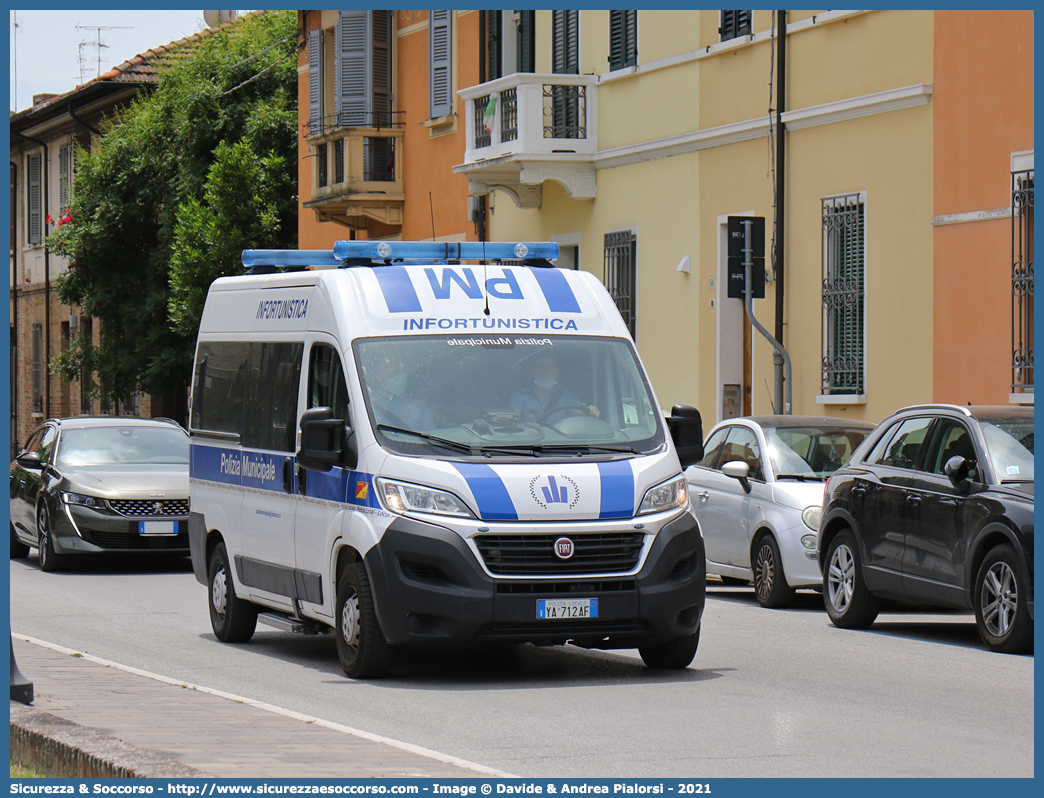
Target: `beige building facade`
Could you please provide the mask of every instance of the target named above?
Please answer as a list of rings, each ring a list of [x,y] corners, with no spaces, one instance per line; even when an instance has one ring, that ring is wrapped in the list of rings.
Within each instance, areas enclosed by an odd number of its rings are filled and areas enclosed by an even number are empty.
[[[776,411],[774,347],[750,325],[742,299],[728,297],[727,222],[730,215],[765,218],[765,297],[753,301],[753,315],[771,334],[776,328],[777,265],[773,260],[774,214],[782,211],[783,341],[791,362],[791,411],[878,421],[901,405],[933,400],[933,170],[932,147],[933,13],[926,11],[788,11],[784,64],[774,11],[536,11],[535,74],[512,75],[458,92],[467,103],[468,149],[456,171],[468,178],[471,194],[489,195],[491,240],[557,240],[564,247],[560,267],[578,266],[602,277],[627,317],[631,313],[636,342],[665,409],[679,402],[700,408],[706,426],[726,416]],[[784,162],[777,165],[775,113],[781,67],[785,75]],[[475,106],[488,108],[491,95],[498,97],[489,135],[483,136]],[[776,179],[783,183],[777,210]]]

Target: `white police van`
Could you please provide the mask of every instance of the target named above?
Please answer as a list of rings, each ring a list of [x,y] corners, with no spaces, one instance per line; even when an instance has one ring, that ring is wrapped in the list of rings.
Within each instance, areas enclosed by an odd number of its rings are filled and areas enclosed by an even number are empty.
[[[286,631],[335,633],[340,662],[349,677],[378,677],[390,670],[396,646],[478,641],[637,649],[652,668],[684,668],[696,652],[706,589],[703,539],[689,507],[682,467],[703,456],[699,412],[680,405],[665,420],[620,314],[605,289],[592,274],[553,268],[558,244],[377,242],[338,242],[332,251],[244,251],[247,275],[219,279],[210,287],[197,341],[190,411],[191,483],[190,545],[195,576],[209,588],[210,617],[219,641],[251,639],[258,620]]]

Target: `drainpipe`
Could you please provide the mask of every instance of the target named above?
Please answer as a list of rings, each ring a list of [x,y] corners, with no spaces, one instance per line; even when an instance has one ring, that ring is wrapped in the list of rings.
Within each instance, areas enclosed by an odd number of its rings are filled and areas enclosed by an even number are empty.
[[[789,361],[783,348],[784,334],[785,280],[784,246],[785,240],[785,166],[784,125],[782,117],[786,107],[786,10],[781,10],[777,12],[777,33],[778,39],[777,64],[776,141],[776,169],[775,204],[776,212],[774,258],[775,268],[775,341],[780,342],[773,357],[775,384],[775,399],[776,411],[788,415],[792,412]],[[784,378],[786,382],[786,400],[784,405]],[[784,376],[784,361],[788,373]]]
[[[744,231],[744,255],[745,281],[744,298],[747,315],[754,327],[768,340],[775,350],[774,358],[779,358],[785,371],[785,402],[782,409],[782,414],[791,415],[792,400],[791,387],[791,365],[789,356],[783,347],[755,317],[753,313],[751,280],[752,260],[753,251],[751,241],[751,227],[753,223],[750,219],[743,221]]]
[[[45,367],[44,377],[45,396],[44,419],[50,418],[51,407],[50,374],[49,370],[50,362],[50,285],[49,250],[46,244],[47,225],[46,221],[49,207],[49,151],[47,143],[42,140],[33,138],[18,132],[12,131],[13,135],[19,138],[42,147],[44,151],[43,168],[43,202],[41,223],[43,232],[45,271]]]
[[[18,194],[18,164],[11,160],[11,166],[14,171],[15,179],[15,201],[12,205],[11,212],[16,220],[12,234],[11,249],[13,254],[12,261],[12,323],[14,330],[12,342],[14,347],[11,379],[12,415],[14,420],[14,424],[11,445],[14,451],[18,450],[19,431],[18,426],[18,394],[17,390],[19,349],[18,342],[18,304],[17,293],[20,283],[18,271],[18,259],[19,249],[17,243],[17,233],[19,226],[17,219],[16,206]]]
[[[70,117],[77,123],[94,135],[99,137],[102,135],[100,131],[95,128],[84,120],[77,116],[73,108],[72,101],[68,101],[67,111]]]

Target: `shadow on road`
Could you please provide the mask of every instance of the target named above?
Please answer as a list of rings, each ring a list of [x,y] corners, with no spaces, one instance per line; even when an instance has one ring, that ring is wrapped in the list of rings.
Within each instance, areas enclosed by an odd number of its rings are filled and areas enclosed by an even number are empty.
[[[540,647],[522,643],[521,645],[448,647],[444,649],[400,648],[391,676],[365,684],[389,689],[471,690],[508,689],[696,682],[719,678],[729,669],[700,670],[698,650],[692,666],[682,670],[665,671],[649,669],[632,651],[626,654],[582,649],[571,646]],[[281,660],[329,674],[331,683],[354,684],[340,669],[333,635],[301,636],[259,628],[251,642],[236,645],[257,654]],[[217,641],[212,634],[202,634],[200,638]]]
[[[70,575],[105,576],[137,575],[141,574],[192,573],[192,563],[187,553],[183,555],[158,551],[156,552],[120,552],[80,555],[69,555],[67,567],[63,571],[47,574],[46,577],[60,578]],[[38,559],[34,549],[30,556],[20,560],[29,568],[40,571]]]

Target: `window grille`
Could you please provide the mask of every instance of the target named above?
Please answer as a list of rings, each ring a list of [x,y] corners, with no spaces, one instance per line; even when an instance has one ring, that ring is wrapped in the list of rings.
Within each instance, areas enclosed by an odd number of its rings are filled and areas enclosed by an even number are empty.
[[[543,138],[553,138],[586,139],[586,86],[544,85],[543,90],[544,105],[543,110]]]
[[[637,10],[631,10],[610,11],[609,70],[614,70],[637,65]]]
[[[364,142],[364,180],[369,181],[387,182],[395,180],[394,155],[394,139],[385,137],[365,137]]]
[[[317,170],[318,187],[326,187],[328,184],[328,162],[327,153],[328,145],[325,143],[316,146]]]
[[[725,41],[751,34],[751,10],[721,10],[721,25],[719,29],[720,41]]]
[[[619,311],[632,337],[636,339],[636,305],[635,301],[636,283],[636,237],[631,231],[619,231],[605,234],[604,245],[604,283]]]
[[[486,120],[485,115],[490,99],[490,94],[474,100],[473,106],[475,133],[474,148],[480,148],[490,146],[491,142],[491,133],[485,129]]]
[[[341,184],[345,181],[344,166],[344,146],[345,140],[343,138],[334,140],[333,156],[334,158],[334,184]]]
[[[1033,170],[1012,173],[1012,250],[1011,254],[1012,306],[1012,391],[1017,392],[1032,392],[1034,383],[1034,290],[1033,239],[1034,207]]]
[[[499,97],[501,121],[501,141],[511,141],[517,139],[518,135],[517,106],[517,88],[511,88],[501,93]]]
[[[860,193],[822,200],[823,250],[823,339],[822,390],[825,395],[851,394],[860,395],[865,393],[864,374],[865,272],[865,221],[864,200]]]

